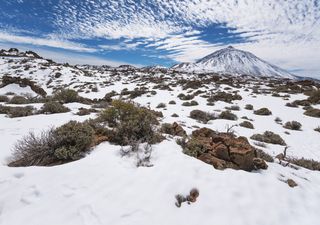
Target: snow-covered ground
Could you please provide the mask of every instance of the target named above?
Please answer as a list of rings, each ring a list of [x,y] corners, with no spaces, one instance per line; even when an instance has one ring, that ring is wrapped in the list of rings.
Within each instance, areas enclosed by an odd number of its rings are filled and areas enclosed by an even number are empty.
[[[192,225],[200,224],[253,225],[260,224],[271,225],[315,225],[319,223],[320,217],[318,210],[320,203],[320,172],[280,166],[277,162],[268,163],[268,169],[251,172],[228,169],[222,171],[182,153],[181,148],[172,137],[154,146],[151,161],[154,167],[136,167],[135,157],[121,157],[120,146],[112,145],[106,142],[96,146],[88,156],[78,161],[53,167],[41,167],[11,168],[6,165],[15,142],[31,131],[38,133],[53,126],[57,127],[71,120],[83,121],[96,115],[81,116],[75,115],[79,107],[90,107],[79,103],[64,104],[72,110],[66,113],[47,115],[36,115],[11,119],[0,113],[0,225],[82,225],[110,224],[115,225],[139,225],[160,224],[175,225],[179,224]],[[198,95],[194,98],[200,105],[185,107],[177,96],[181,93],[187,94],[188,90],[183,90],[181,86],[171,87],[173,91],[154,89],[155,83],[146,83],[146,87],[157,92],[155,95],[145,94],[133,100],[138,103],[162,112],[164,116],[161,122],[178,122],[189,134],[198,127],[206,127],[219,131],[226,131],[227,127],[242,122],[241,117],[246,116],[251,119],[255,129],[249,129],[241,127],[233,127],[237,135],[247,137],[253,146],[255,142],[248,138],[252,135],[269,130],[281,135],[289,147],[287,154],[293,157],[304,157],[320,161],[320,133],[313,130],[320,125],[319,118],[305,116],[303,108],[290,108],[284,105],[295,100],[307,98],[302,94],[291,94],[288,100],[268,94],[252,95],[251,91],[245,91],[251,84],[238,88],[222,85],[218,87],[213,83],[199,89],[204,91],[217,88],[222,91],[227,87],[232,89],[227,92],[238,91],[243,100],[234,101],[232,105],[238,105],[241,111],[231,111],[239,117],[237,121],[215,119],[204,125],[189,117],[190,110],[198,109],[216,114],[230,104],[220,101],[208,107],[206,99]],[[91,82],[98,87],[98,92],[79,92],[83,97],[98,98],[113,90],[119,93],[125,88],[132,90],[146,81],[129,75],[111,76],[111,71],[90,71],[94,76],[85,76],[83,71],[60,65],[50,65],[40,70],[42,59],[34,59],[30,61],[34,72],[30,73],[8,65],[8,58],[0,59],[0,75],[9,74],[32,79],[51,95],[55,86],[64,86],[78,90],[76,86]],[[175,194],[187,194],[194,187],[199,188],[200,194],[197,202],[177,208],[175,204]],[[285,122],[295,120],[302,124],[302,131],[287,130],[273,120],[278,116]],[[33,93],[31,89],[20,87],[16,85],[8,85],[0,89],[0,95],[9,92],[18,93]],[[271,116],[259,116],[244,108],[246,104],[252,104],[256,110],[265,106],[273,112]],[[284,146],[268,144],[263,150],[274,156],[284,151]],[[171,76],[167,83],[174,82],[181,78],[192,79],[186,74]],[[286,179],[292,179],[299,185],[292,189],[285,183]],[[56,67],[62,75],[58,78],[54,78]],[[167,107],[160,109],[155,107],[160,103],[165,103]],[[43,104],[38,103],[32,105],[39,109]],[[14,58],[15,65],[19,65],[19,58]],[[172,100],[176,101],[175,106],[167,103]],[[137,76],[146,76],[138,71]],[[180,117],[171,117],[174,112]]]

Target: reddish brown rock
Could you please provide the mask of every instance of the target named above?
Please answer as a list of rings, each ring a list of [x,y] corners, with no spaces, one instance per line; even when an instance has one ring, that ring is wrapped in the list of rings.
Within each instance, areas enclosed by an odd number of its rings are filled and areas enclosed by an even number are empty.
[[[174,136],[180,136],[182,137],[187,135],[186,132],[178,123],[174,122],[172,125],[172,131],[174,132],[172,132]]]
[[[201,144],[202,148],[206,150],[197,154],[197,158],[207,163],[212,165],[218,169],[230,168],[239,169],[250,171],[254,169],[267,169],[267,164],[261,159],[256,157],[256,152],[254,148],[248,142],[247,138],[243,137],[237,137],[233,134],[229,133],[219,133],[207,128],[202,128],[194,131],[192,134],[193,143],[196,139],[196,142]]]

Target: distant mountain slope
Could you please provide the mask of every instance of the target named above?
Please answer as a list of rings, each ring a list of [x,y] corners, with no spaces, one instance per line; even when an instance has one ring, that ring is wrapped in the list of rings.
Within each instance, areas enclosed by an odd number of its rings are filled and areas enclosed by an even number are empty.
[[[172,69],[189,72],[212,72],[229,74],[236,75],[243,75],[262,76],[275,77],[295,79],[295,76],[288,72],[261,59],[249,52],[239,50],[229,46],[229,47],[219,50],[201,59],[194,63],[184,63],[178,64],[172,67]]]

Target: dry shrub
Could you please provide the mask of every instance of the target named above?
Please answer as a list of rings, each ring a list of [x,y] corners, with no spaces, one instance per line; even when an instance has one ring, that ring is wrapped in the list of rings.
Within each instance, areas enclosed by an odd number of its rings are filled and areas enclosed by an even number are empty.
[[[300,130],[302,126],[301,123],[300,123],[296,121],[289,121],[285,123],[283,127],[287,129],[294,130]]]
[[[250,129],[254,129],[254,127],[252,123],[248,121],[243,121],[243,122],[239,124],[239,126],[244,127]]]
[[[238,118],[237,116],[228,110],[221,112],[218,117],[220,119],[233,120],[237,120]]]
[[[268,143],[281,145],[285,146],[286,145],[285,141],[281,138],[281,136],[270,131],[266,131],[262,134],[255,134],[250,137],[251,139],[262,142]]]
[[[312,117],[320,118],[320,109],[312,108],[307,109],[304,113],[304,115],[306,115]]]
[[[50,102],[46,102],[42,107],[40,111],[40,113],[51,113],[49,114],[62,113],[69,112],[70,110],[70,109],[64,106],[60,103],[55,101],[48,101]]]
[[[11,98],[9,102],[11,104],[27,104],[29,103],[28,99],[22,96],[15,96]]]
[[[254,114],[259,115],[265,115],[263,116],[267,115],[271,115],[273,113],[267,108],[261,108],[259,109],[254,111]]]
[[[217,119],[216,118],[216,116],[214,114],[206,112],[199,110],[192,110],[190,113],[190,118],[195,119],[201,122],[206,124],[207,123],[211,120]]]
[[[51,128],[50,130],[44,131],[38,136],[31,132],[21,140],[17,142],[13,150],[13,156],[8,166],[48,166],[67,162],[79,159],[88,151],[92,142],[94,131],[87,123],[80,123],[75,121],[71,121],[66,124],[56,129]]]

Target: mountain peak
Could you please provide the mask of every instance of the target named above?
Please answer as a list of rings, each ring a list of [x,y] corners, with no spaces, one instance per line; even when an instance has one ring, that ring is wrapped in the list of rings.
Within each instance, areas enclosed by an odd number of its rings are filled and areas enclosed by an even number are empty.
[[[249,52],[237,49],[232,46],[227,47],[214,52],[197,61],[194,63],[182,63],[174,66],[173,69],[188,72],[198,72],[202,73],[207,72],[213,72],[217,73],[235,75],[235,76],[242,75],[247,75],[259,77],[273,77],[295,79],[295,76],[286,71],[263,60],[259,58],[253,54]]]

